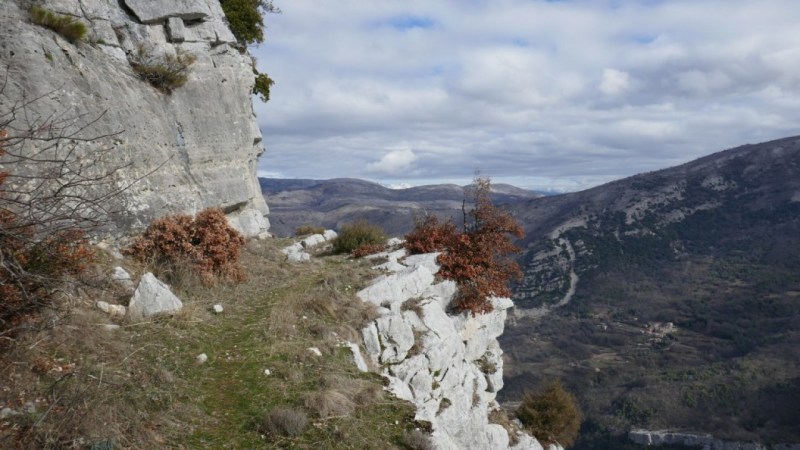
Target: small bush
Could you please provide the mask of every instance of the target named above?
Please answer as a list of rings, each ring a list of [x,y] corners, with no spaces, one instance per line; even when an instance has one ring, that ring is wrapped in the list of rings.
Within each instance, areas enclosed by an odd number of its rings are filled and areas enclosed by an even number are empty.
[[[321,391],[312,393],[305,398],[305,407],[323,419],[333,417],[348,417],[355,411],[356,405],[353,400],[339,391],[331,389]]]
[[[33,6],[30,11],[31,15],[31,19],[33,23],[50,29],[56,32],[72,43],[84,40],[87,34],[87,28],[85,24],[72,17],[59,14],[37,6]]]
[[[416,223],[414,230],[406,238],[406,248],[412,253],[421,253],[435,251],[443,251],[437,260],[441,267],[439,274],[445,278],[455,281],[458,285],[459,291],[453,306],[460,311],[468,311],[474,314],[490,312],[493,308],[489,300],[490,296],[510,296],[511,292],[508,286],[509,279],[521,277],[521,271],[517,263],[507,256],[520,250],[511,242],[511,236],[522,238],[523,231],[519,224],[507,213],[495,207],[491,201],[491,184],[489,179],[484,177],[476,177],[473,182],[473,191],[474,209],[464,214],[465,229],[460,233],[452,222],[441,223],[434,217],[429,217]]]
[[[574,443],[579,431],[581,420],[581,416],[577,401],[574,396],[565,390],[560,381],[556,380],[537,393],[525,392],[522,403],[516,411],[516,415],[530,433],[544,444],[557,443],[564,447],[568,447]]]
[[[58,230],[49,235],[42,235],[41,225],[47,225],[20,215],[12,210],[18,203],[7,198],[3,185],[9,176],[8,172],[0,172],[0,335],[3,335],[41,309],[52,306],[53,302],[54,289],[62,280],[64,276],[77,275],[84,272],[89,264],[94,260],[94,253],[89,247],[87,238],[82,230],[71,228]],[[6,130],[0,128],[0,159],[5,154],[9,136]]]
[[[308,424],[308,417],[303,411],[291,408],[275,408],[265,415],[258,427],[259,431],[270,436],[281,436],[292,437],[301,434]]]
[[[265,103],[269,101],[270,97],[270,93],[271,87],[276,83],[266,74],[257,72],[255,78],[255,83],[253,89],[253,94],[257,94],[261,100]]]
[[[302,225],[297,227],[294,232],[295,236],[300,236],[318,234],[322,234],[325,232],[325,228],[323,227],[311,225]]]
[[[443,223],[435,216],[427,216],[423,219],[415,218],[415,225],[413,230],[405,236],[405,248],[412,254],[418,254],[444,251],[444,250],[452,245],[458,233],[457,227],[451,220]]]
[[[387,242],[387,237],[385,233],[379,226],[363,221],[358,221],[351,224],[344,225],[333,243],[333,249],[335,253],[349,253],[365,245],[383,245]]]
[[[128,58],[131,66],[141,79],[149,83],[166,94],[170,94],[175,89],[183,86],[188,79],[188,75],[189,67],[196,61],[196,57],[189,53],[184,53],[178,49],[175,55],[168,54],[160,55],[153,54],[153,50],[141,44],[136,53]]]
[[[413,430],[406,433],[403,437],[403,443],[408,449],[415,450],[431,450],[435,449],[435,448],[428,435],[419,430]]]
[[[256,44],[262,42],[264,38],[263,32],[264,26],[262,13],[280,13],[280,10],[272,4],[272,0],[220,0],[220,4],[227,19],[230,29],[239,42],[246,44]]]
[[[204,283],[212,285],[217,278],[229,281],[240,281],[245,278],[243,269],[238,262],[241,250],[245,243],[244,237],[229,225],[223,211],[218,208],[209,208],[202,211],[194,218],[187,215],[170,215],[154,221],[147,229],[125,252],[142,261],[178,265],[188,262],[199,274]]]

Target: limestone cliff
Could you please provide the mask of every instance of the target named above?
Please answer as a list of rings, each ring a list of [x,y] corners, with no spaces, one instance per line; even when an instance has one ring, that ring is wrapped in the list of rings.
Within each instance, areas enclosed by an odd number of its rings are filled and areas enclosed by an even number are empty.
[[[492,409],[499,406],[495,400],[497,393],[503,386],[503,368],[502,351],[496,338],[503,333],[507,309],[514,305],[509,298],[492,298],[493,312],[475,316],[465,313],[454,315],[447,313],[447,307],[456,291],[456,285],[451,281],[435,282],[434,274],[439,270],[435,254],[407,256],[404,250],[377,255],[388,258],[389,262],[377,267],[390,271],[357,294],[361,299],[377,306],[380,316],[362,331],[367,355],[389,381],[389,389],[399,398],[410,401],[417,406],[416,420],[431,423],[433,446],[438,449],[512,449],[543,450],[538,441],[527,434],[519,433],[512,437],[502,425],[489,423],[489,415]]]
[[[223,207],[233,224],[251,236],[268,230],[267,206],[261,195],[255,173],[258,157],[263,151],[262,140],[250,99],[254,83],[253,60],[235,40],[217,0],[158,1],[154,0],[48,0],[35,2],[46,9],[78,19],[89,27],[87,39],[73,44],[57,33],[31,23],[28,2],[6,0],[0,13],[0,79],[6,79],[0,103],[3,112],[22,99],[38,99],[28,104],[26,116],[74,118],[81,137],[91,140],[81,145],[105,156],[104,164],[122,168],[118,185],[138,179],[124,194],[130,214],[117,223],[123,229],[140,226],[168,212],[192,213],[209,206]],[[189,71],[186,84],[167,95],[138,77],[128,60],[142,47],[156,55],[192,54],[196,59]]]

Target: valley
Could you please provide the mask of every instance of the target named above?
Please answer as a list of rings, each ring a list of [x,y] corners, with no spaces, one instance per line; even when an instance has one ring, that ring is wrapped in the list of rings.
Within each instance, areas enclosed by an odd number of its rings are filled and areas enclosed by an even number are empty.
[[[579,398],[585,417],[578,449],[642,448],[628,441],[627,432],[633,428],[670,429],[709,434],[724,440],[771,444],[800,442],[800,419],[795,412],[800,400],[800,251],[800,138],[794,137],[719,152],[681,166],[627,178],[581,192],[541,198],[521,195],[498,195],[493,201],[512,213],[527,231],[519,261],[525,274],[514,288],[516,305],[500,343],[505,352],[506,381],[499,400],[513,405],[526,390],[535,389],[558,377]],[[266,193],[276,231],[283,224],[285,233],[303,222],[334,226],[358,217],[377,222],[395,236],[411,230],[414,214],[423,211],[460,218],[463,189],[422,187],[396,191],[364,183],[359,191],[333,180],[326,182],[308,182],[300,189]],[[344,191],[331,190],[330,182]]]

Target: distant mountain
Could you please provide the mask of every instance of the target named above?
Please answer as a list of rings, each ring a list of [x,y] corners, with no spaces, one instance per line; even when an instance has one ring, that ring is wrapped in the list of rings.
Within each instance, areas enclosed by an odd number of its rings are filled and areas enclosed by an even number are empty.
[[[345,223],[360,219],[364,219],[382,226],[392,236],[402,236],[412,229],[414,215],[433,214],[443,217],[461,217],[462,203],[465,197],[465,187],[452,184],[429,185],[400,189],[391,189],[376,183],[355,179],[303,180],[260,178],[261,188],[270,209],[271,231],[280,236],[289,236],[300,225],[317,225],[336,229]],[[542,195],[506,184],[493,185],[493,200],[498,204],[511,204],[536,198]]]
[[[583,441],[574,448],[622,448],[619,442],[603,447],[594,443],[636,427],[706,432],[730,440],[800,443],[800,232],[800,136],[722,151],[675,168],[634,176],[585,191],[515,203],[510,208],[528,231],[521,260],[526,275],[515,289],[516,310],[501,340],[508,362],[502,400],[513,402],[526,390],[541,386],[548,378],[559,377],[579,397],[588,419],[584,425]]]

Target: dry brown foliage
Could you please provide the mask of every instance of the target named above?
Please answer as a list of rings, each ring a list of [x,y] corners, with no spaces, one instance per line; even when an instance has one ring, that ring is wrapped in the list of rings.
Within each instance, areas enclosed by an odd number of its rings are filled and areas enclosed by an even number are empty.
[[[195,219],[187,215],[170,215],[153,221],[145,232],[126,249],[127,253],[142,261],[172,264],[180,264],[188,261],[200,276],[203,283],[212,284],[218,280],[238,282],[244,280],[246,274],[238,262],[245,239],[240,233],[229,225],[223,211],[218,208],[208,208],[198,213]]]
[[[422,219],[415,217],[415,226],[413,230],[405,236],[406,241],[405,246],[411,254],[418,254],[444,251],[453,241],[458,234],[458,230],[456,226],[452,221],[440,222],[436,216],[426,216]]]
[[[95,257],[82,230],[70,228],[59,230],[48,236],[41,236],[35,220],[27,220],[12,210],[14,202],[6,199],[5,192],[2,186],[10,174],[0,171],[0,335],[12,334],[17,325],[30,319],[33,314],[52,304],[54,291],[53,287],[66,275],[79,275]],[[6,130],[0,128],[0,159],[5,153],[5,146],[9,135]]]
[[[473,191],[474,209],[464,213],[464,230],[460,233],[452,222],[441,223],[434,217],[418,222],[416,227],[406,238],[406,247],[412,253],[443,251],[437,260],[441,267],[439,274],[444,277],[455,281],[459,287],[459,293],[453,305],[458,311],[468,311],[474,314],[491,312],[493,308],[489,296],[510,296],[509,279],[521,277],[519,265],[508,256],[520,250],[513,243],[511,237],[521,238],[524,233],[521,227],[510,214],[494,206],[491,201],[491,183],[488,177],[476,177],[473,182]]]
[[[378,253],[382,252],[386,249],[386,245],[382,244],[365,244],[360,246],[351,252],[351,255],[355,258],[359,258]]]

